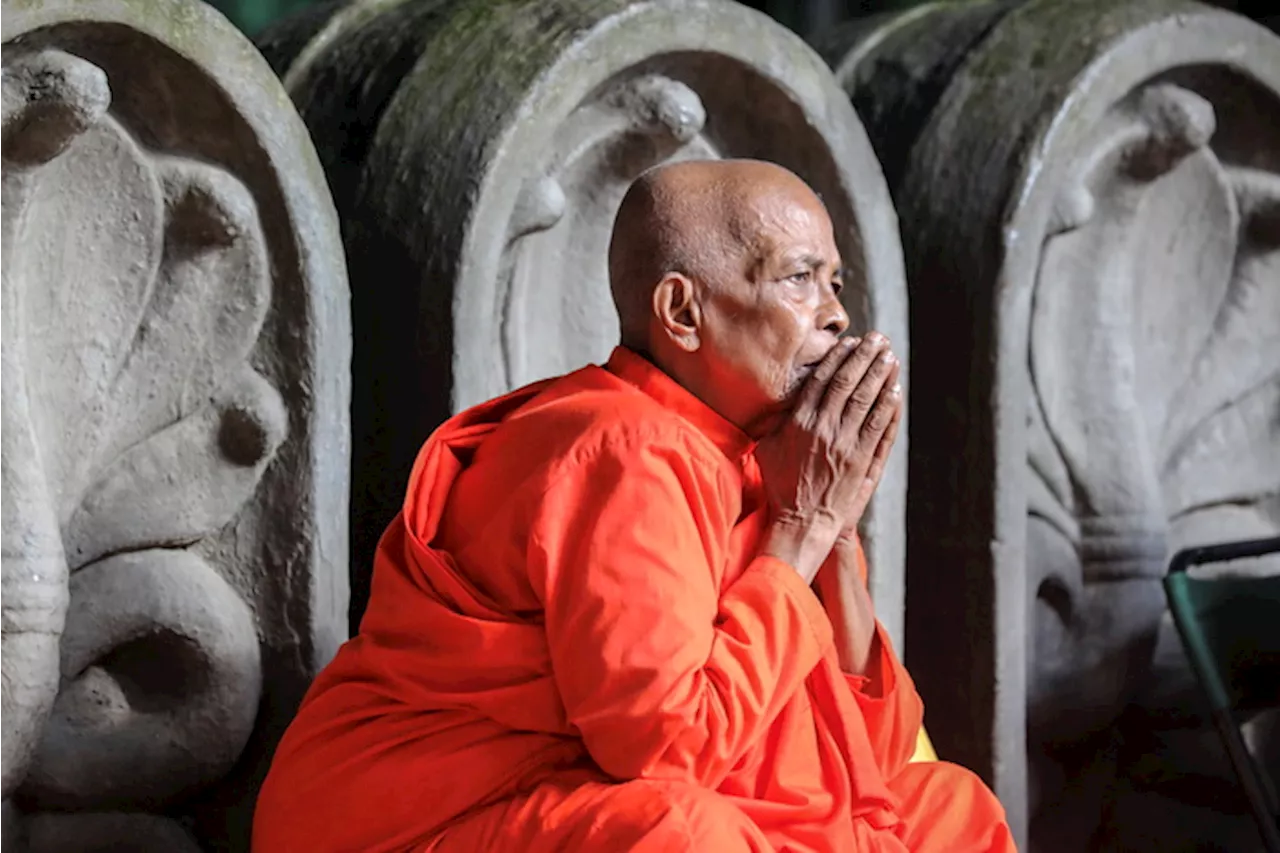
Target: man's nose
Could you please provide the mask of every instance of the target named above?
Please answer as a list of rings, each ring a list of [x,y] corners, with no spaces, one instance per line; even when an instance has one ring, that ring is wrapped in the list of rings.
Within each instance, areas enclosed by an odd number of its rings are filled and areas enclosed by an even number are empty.
[[[847,313],[833,290],[828,295],[819,313],[818,324],[821,329],[831,333],[836,336],[843,334],[848,329],[850,322]]]

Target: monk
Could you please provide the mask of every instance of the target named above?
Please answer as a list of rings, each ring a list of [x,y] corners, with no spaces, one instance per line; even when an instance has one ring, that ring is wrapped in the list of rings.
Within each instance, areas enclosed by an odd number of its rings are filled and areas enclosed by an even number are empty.
[[[645,852],[1012,851],[1002,808],[976,775],[945,762],[910,763],[922,720],[922,703],[873,613],[855,527],[880,478],[902,411],[897,360],[883,335],[847,338],[834,228],[820,200],[799,178],[778,166],[750,161],[672,163],[649,171],[630,188],[617,215],[608,266],[623,339],[607,362],[533,385],[459,414],[431,435],[415,464],[402,510],[379,543],[368,610],[357,634],[318,677],[281,743],[258,802],[253,843],[258,851]]]

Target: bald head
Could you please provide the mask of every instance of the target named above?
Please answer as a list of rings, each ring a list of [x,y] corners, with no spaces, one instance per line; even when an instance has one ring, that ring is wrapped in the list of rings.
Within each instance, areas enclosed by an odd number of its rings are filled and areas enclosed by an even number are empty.
[[[609,251],[610,284],[621,323],[622,343],[635,349],[646,349],[653,312],[653,289],[669,273],[678,273],[702,281],[713,281],[757,251],[761,236],[778,216],[785,216],[790,208],[827,216],[820,200],[800,178],[777,164],[751,160],[678,161],[645,171],[629,188],[616,215]]]

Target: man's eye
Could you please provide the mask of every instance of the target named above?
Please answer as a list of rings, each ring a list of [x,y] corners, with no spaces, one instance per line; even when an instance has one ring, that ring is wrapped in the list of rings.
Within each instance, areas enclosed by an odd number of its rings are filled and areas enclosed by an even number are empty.
[[[838,279],[833,279],[831,283],[833,291],[836,295],[840,294],[844,288],[844,284],[842,280]]]
[[[805,283],[809,281],[812,276],[812,272],[808,270],[797,272],[789,276],[789,280],[799,283]]]

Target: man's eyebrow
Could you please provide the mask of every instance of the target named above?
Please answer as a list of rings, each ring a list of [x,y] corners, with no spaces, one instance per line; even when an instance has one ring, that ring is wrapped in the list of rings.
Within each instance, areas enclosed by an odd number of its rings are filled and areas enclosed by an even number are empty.
[[[827,265],[826,259],[814,254],[806,254],[796,256],[791,256],[786,259],[784,263],[791,264],[801,264],[811,270],[815,270]]]
[[[805,255],[798,260],[812,270],[816,270],[829,265],[826,259],[816,255]],[[852,274],[852,270],[841,261],[837,261],[834,265],[832,271],[832,276],[842,280]]]
[[[811,271],[815,271],[824,267],[830,266],[828,259],[820,255],[811,253],[796,254],[784,253],[771,258],[767,255],[760,257],[754,266],[758,269],[765,266],[775,267],[794,267],[798,264]],[[833,275],[839,277],[843,277],[849,273],[849,269],[841,261],[834,264]]]

